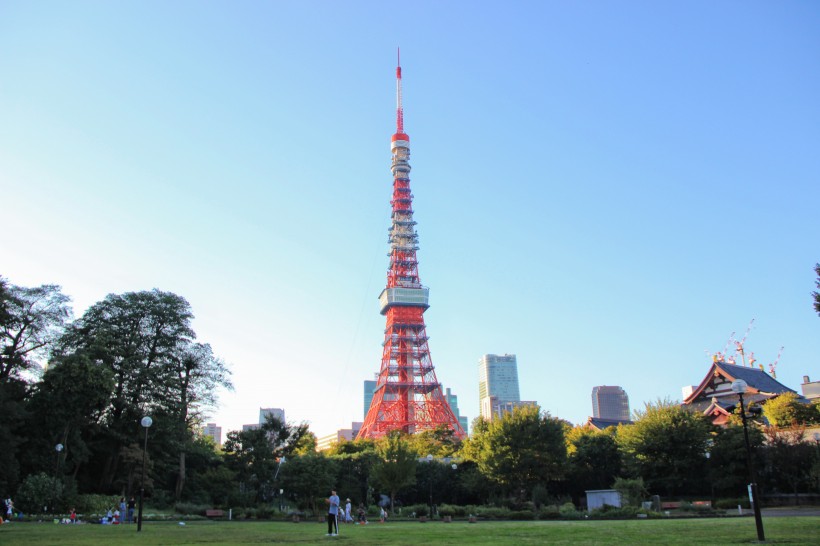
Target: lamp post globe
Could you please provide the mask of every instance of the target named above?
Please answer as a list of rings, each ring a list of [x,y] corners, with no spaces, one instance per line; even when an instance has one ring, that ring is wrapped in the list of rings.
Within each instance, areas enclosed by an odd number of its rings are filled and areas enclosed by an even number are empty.
[[[738,380],[733,381],[731,385],[731,390],[736,394],[741,395],[746,393],[748,389],[748,385],[747,382],[741,379],[736,379]]]
[[[148,434],[148,430],[154,422],[150,416],[146,416],[141,419],[140,424],[145,430],[143,455],[142,460],[142,470],[140,488],[139,505],[137,523],[137,531],[140,532],[142,525],[144,491],[144,483],[146,468],[146,457]]]

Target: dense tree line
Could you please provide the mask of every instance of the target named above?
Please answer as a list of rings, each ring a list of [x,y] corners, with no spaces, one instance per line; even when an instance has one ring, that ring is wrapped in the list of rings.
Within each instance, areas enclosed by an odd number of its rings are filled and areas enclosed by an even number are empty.
[[[498,505],[518,508],[583,501],[585,490],[619,487],[627,497],[638,499],[654,493],[666,497],[743,497],[747,478],[744,438],[738,415],[725,428],[714,427],[708,419],[668,400],[656,401],[635,412],[634,424],[600,431],[569,423],[533,407],[522,407],[496,421],[475,420],[471,437],[461,442],[446,428],[410,435],[395,432],[379,440],[343,442],[320,454],[315,451],[316,439],[305,424],[290,424],[271,418],[255,430],[231,431],[221,449],[198,432],[205,416],[214,408],[216,387],[231,388],[229,370],[207,344],[196,341],[191,305],[178,295],[158,290],[109,295],[74,320],[66,297],[57,286],[17,287],[0,278],[0,494],[17,495],[19,508],[64,510],[82,495],[134,496],[143,481],[151,504],[165,507],[180,503],[226,508],[283,506],[318,513],[331,486],[356,503],[422,507],[432,505]],[[784,395],[766,403],[750,432],[763,494],[820,493],[820,442],[806,436],[806,427],[820,422],[819,406],[803,404],[796,396]],[[153,417],[147,452],[143,453],[141,416]],[[148,471],[142,477],[142,460]]]

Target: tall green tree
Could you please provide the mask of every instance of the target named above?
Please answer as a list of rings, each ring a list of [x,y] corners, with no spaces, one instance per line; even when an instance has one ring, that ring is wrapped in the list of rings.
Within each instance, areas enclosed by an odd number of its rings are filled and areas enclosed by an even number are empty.
[[[376,451],[375,442],[370,439],[362,439],[349,442],[345,441],[335,444],[326,454],[338,462],[337,489],[341,497],[349,497],[353,499],[353,504],[358,505],[359,503],[370,504],[368,496],[371,487],[370,482],[371,469],[376,463],[379,457]]]
[[[326,506],[325,501],[330,495],[332,490],[335,486],[335,481],[338,470],[337,461],[320,453],[313,453],[289,458],[282,468],[282,484],[288,498],[292,498],[300,509],[309,509],[314,514],[318,514]]]
[[[537,406],[522,406],[494,421],[476,421],[473,434],[464,444],[461,453],[466,459],[474,461],[485,478],[501,487],[507,493],[519,498],[530,498],[533,488],[538,485],[546,488],[550,482],[563,478],[566,469],[567,451],[565,440],[565,429],[569,427],[566,422],[540,410]]]
[[[191,326],[193,314],[188,302],[177,294],[156,290],[108,295],[104,300],[93,305],[67,330],[58,343],[55,358],[62,359],[71,355],[82,355],[96,365],[107,368],[113,377],[113,386],[109,403],[103,415],[101,432],[96,439],[94,463],[99,480],[94,489],[103,492],[110,492],[128,482],[134,470],[132,466],[121,467],[123,447],[132,445],[144,433],[138,424],[144,415],[153,415],[155,423],[150,430],[152,441],[148,447],[154,451],[158,471],[167,476],[171,466],[176,468],[173,490],[180,493],[184,484],[186,447],[193,441],[193,430],[201,413],[212,404],[216,386],[230,387],[227,371],[222,363],[212,355],[210,347],[194,343],[195,334]]]
[[[33,288],[22,287],[11,285],[0,279],[0,381],[6,381],[12,377],[21,377],[25,372],[34,371],[40,368],[37,357],[46,355],[50,346],[62,333],[65,323],[71,318],[72,314],[69,304],[70,298],[61,293],[61,288],[56,285],[44,285]]]
[[[302,437],[308,432],[306,424],[291,425],[269,415],[264,423],[255,429],[229,432],[223,450],[226,466],[236,473],[240,487],[251,502],[262,502],[272,500],[274,490],[278,488],[277,471],[284,472],[293,457]],[[280,464],[283,458],[288,462]]]
[[[625,465],[634,477],[642,477],[650,491],[668,494],[695,493],[693,483],[701,486],[706,467],[706,454],[713,427],[706,417],[668,400],[660,400],[655,403],[647,403],[644,410],[635,412],[637,419],[632,425],[618,427],[617,441],[624,457]]]
[[[168,396],[168,410],[172,423],[172,435],[178,451],[178,463],[174,494],[176,499],[181,499],[186,478],[186,455],[194,447],[196,436],[194,430],[199,428],[203,420],[204,413],[215,407],[217,387],[232,389],[229,370],[221,360],[214,356],[210,344],[192,343],[184,347],[179,354],[172,355],[169,359],[169,379],[166,385]]]
[[[110,370],[96,364],[81,354],[73,354],[60,359],[52,359],[40,382],[35,385],[28,405],[29,415],[27,426],[29,432],[24,449],[28,455],[22,463],[27,473],[42,471],[54,472],[56,467],[60,474],[70,474],[73,480],[81,466],[87,463],[91,455],[89,444],[99,432],[103,414],[109,403],[113,385],[113,380]],[[55,447],[59,443],[63,450],[55,456]]]
[[[371,477],[376,485],[389,493],[392,514],[396,495],[404,488],[414,484],[416,479],[415,473],[418,455],[412,448],[406,434],[396,430],[377,440],[376,451],[378,458],[371,471]]]
[[[588,426],[576,426],[567,433],[568,467],[567,480],[574,497],[580,497],[586,490],[610,488],[621,472],[622,460],[615,438],[616,428],[612,427],[603,431],[597,431]]]

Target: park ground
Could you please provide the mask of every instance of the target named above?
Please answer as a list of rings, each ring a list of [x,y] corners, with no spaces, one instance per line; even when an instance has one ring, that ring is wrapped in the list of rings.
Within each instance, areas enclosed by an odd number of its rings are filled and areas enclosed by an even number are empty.
[[[10,524],[0,527],[0,544],[31,545],[164,545],[311,544],[337,543],[355,545],[434,545],[460,544],[483,545],[570,544],[576,545],[597,544],[707,544],[712,545],[757,543],[755,524],[751,517],[614,521],[538,521],[516,522],[481,521],[472,524],[465,521],[443,522],[408,522],[372,523],[368,525],[342,525],[338,537],[326,537],[326,524],[315,522],[267,522],[189,521],[183,525],[178,522],[146,522],[138,534],[135,525],[107,526],[90,524],[70,525],[31,522]],[[764,517],[766,544],[820,545],[820,516],[801,516]]]

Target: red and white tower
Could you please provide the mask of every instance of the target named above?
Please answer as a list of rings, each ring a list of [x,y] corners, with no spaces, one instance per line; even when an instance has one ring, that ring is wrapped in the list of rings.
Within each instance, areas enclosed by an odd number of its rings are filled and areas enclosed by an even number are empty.
[[[419,247],[413,214],[409,175],[409,136],[404,132],[401,84],[401,63],[396,68],[397,86],[397,129],[391,140],[393,185],[392,201],[392,224],[389,229],[390,265],[387,275],[387,285],[379,297],[382,315],[387,316],[381,366],[371,405],[357,438],[379,438],[393,430],[414,433],[445,426],[453,431],[457,437],[463,438],[465,434],[444,395],[437,379],[430,355],[423,314],[428,307],[429,290],[420,283],[416,252]]]

